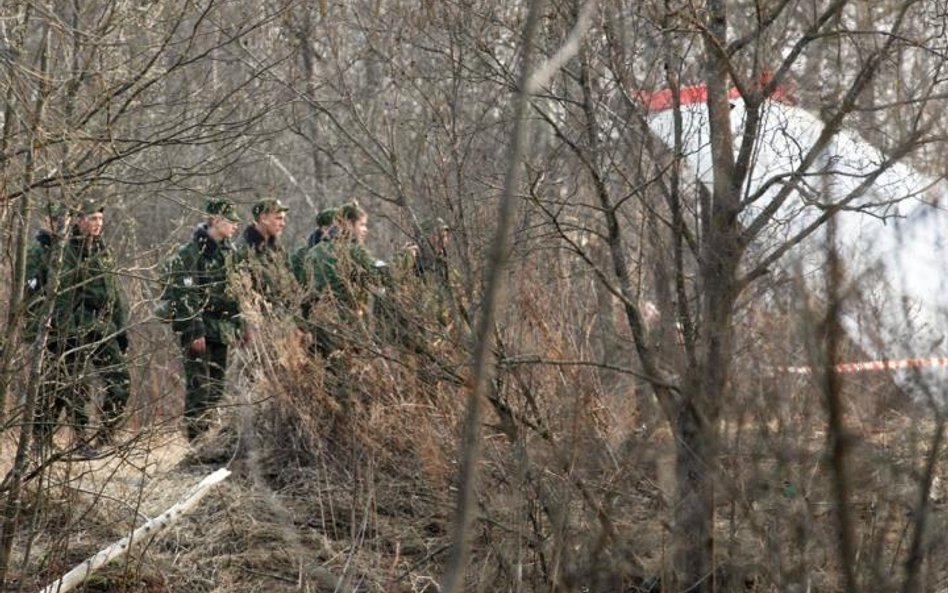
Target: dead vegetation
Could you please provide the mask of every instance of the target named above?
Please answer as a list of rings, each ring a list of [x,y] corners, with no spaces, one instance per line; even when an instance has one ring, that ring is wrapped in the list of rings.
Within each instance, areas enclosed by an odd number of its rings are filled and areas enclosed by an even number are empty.
[[[7,590],[36,590],[166,507],[210,470],[227,464],[236,474],[169,532],[91,578],[82,591],[164,593],[250,591],[437,591],[452,538],[457,473],[456,454],[465,387],[422,371],[440,366],[464,377],[458,347],[446,340],[424,354],[366,348],[347,351],[331,363],[310,355],[292,333],[276,326],[241,354],[232,371],[233,394],[221,416],[221,427],[195,450],[189,450],[170,422],[157,424],[111,458],[92,462],[56,463],[30,486],[20,518],[14,573]],[[662,425],[641,422],[650,415],[633,408],[613,390],[638,388],[630,376],[604,376],[600,367],[542,365],[509,352],[514,341],[500,338],[508,362],[494,381],[488,402],[472,560],[467,578],[472,590],[660,591],[671,567],[668,527],[674,495],[674,441]],[[733,403],[722,416],[721,466],[716,485],[717,589],[728,591],[834,591],[842,588],[835,550],[837,506],[832,493],[823,407],[813,378],[765,379],[748,372],[735,375]],[[852,445],[848,466],[855,487],[845,510],[854,520],[861,578],[892,586],[903,573],[918,522],[919,494],[935,424],[922,407],[878,408],[873,403],[890,400],[891,383],[860,376],[846,382],[847,424]],[[544,344],[544,357],[566,359],[574,346],[537,317],[535,338],[522,334],[520,353]],[[931,588],[938,584],[941,516],[927,519],[926,558]],[[943,489],[944,467],[939,462],[929,503],[937,510],[948,500]]]

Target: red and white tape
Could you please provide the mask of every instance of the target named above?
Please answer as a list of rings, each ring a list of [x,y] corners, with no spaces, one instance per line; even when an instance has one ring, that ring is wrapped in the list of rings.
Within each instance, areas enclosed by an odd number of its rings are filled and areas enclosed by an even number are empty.
[[[911,358],[905,359],[839,363],[833,367],[836,373],[844,374],[864,372],[932,368],[941,368],[948,367],[948,357],[932,357],[928,358]],[[814,367],[804,366],[797,367],[786,367],[782,369],[785,373],[807,375],[812,374]]]

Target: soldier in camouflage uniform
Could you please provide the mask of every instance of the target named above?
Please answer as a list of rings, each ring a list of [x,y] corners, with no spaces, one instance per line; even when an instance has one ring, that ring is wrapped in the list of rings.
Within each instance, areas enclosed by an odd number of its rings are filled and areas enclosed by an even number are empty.
[[[306,273],[303,268],[303,260],[307,251],[324,240],[331,240],[339,230],[335,225],[335,219],[337,215],[337,208],[327,208],[318,213],[316,219],[317,228],[312,232],[307,241],[307,243],[295,251],[292,255],[290,259],[293,272],[299,283],[305,282]]]
[[[312,233],[308,239],[308,246],[311,247],[319,244],[322,240],[331,239],[335,232],[335,225],[338,209],[333,207],[325,209],[319,212],[316,219],[317,229]]]
[[[130,390],[130,375],[126,355],[128,340],[126,332],[127,314],[122,300],[117,269],[101,237],[104,220],[104,207],[89,200],[79,210],[63,251],[57,294],[45,296],[54,300],[48,346],[52,380],[43,388],[52,401],[42,402],[38,410],[35,435],[40,443],[48,444],[63,408],[70,409],[76,422],[75,431],[81,442],[78,453],[91,457],[98,453],[84,441],[88,418],[85,408],[88,398],[86,379],[97,374],[105,383],[106,391],[101,410],[102,427],[98,435],[99,444],[108,444],[123,417]],[[58,242],[54,237],[47,253],[55,252]]]
[[[430,320],[436,320],[443,330],[451,325],[451,274],[448,264],[447,255],[450,227],[440,218],[430,218],[420,222],[421,237],[418,242],[409,244],[394,260],[394,284],[386,298],[376,301],[375,315],[379,321],[380,333],[384,340],[418,353],[427,352],[427,343],[431,336],[422,327]],[[398,306],[397,302],[411,301],[411,307]]]
[[[371,293],[383,283],[382,272],[363,244],[367,235],[367,214],[355,203],[342,206],[338,213],[339,234],[331,241],[322,241],[307,251],[302,262],[310,307],[317,302],[334,304],[341,321],[349,327],[358,327],[363,324]],[[341,346],[338,334],[316,323],[316,348],[324,355],[329,355]]]
[[[442,218],[425,219],[419,226],[422,233],[422,239],[411,252],[414,254],[413,271],[417,277],[446,286],[450,283],[450,275],[447,260],[447,249],[450,238],[450,228]]]
[[[292,271],[289,256],[279,240],[285,227],[287,207],[277,199],[268,198],[260,201],[253,206],[252,211],[254,222],[245,229],[237,246],[238,266],[242,273],[249,275],[249,283],[254,292],[261,297],[260,307],[265,314],[274,315],[281,318],[292,315],[295,309],[294,302],[299,289]]]
[[[188,440],[193,441],[206,432],[210,425],[208,414],[219,402],[224,394],[229,348],[237,344],[242,331],[238,303],[232,294],[235,253],[230,240],[236,235],[240,219],[233,204],[226,200],[211,200],[206,205],[207,221],[197,228],[191,241],[180,247],[169,266],[165,292],[173,330],[179,334],[183,353],[186,383],[185,418]]]
[[[46,301],[45,294],[49,279],[49,269],[54,252],[53,246],[60,244],[61,236],[69,222],[68,211],[63,205],[49,205],[45,223],[35,236],[35,242],[31,244],[27,252],[25,270],[26,284],[25,288],[26,310],[26,339],[31,342],[38,333],[43,306]]]

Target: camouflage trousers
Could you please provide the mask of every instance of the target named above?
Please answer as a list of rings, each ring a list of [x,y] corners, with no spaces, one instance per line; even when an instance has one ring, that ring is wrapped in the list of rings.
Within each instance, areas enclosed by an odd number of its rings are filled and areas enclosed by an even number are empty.
[[[64,410],[75,434],[80,439],[85,439],[90,419],[86,408],[92,398],[91,380],[100,379],[104,385],[105,391],[100,411],[101,417],[101,435],[107,438],[124,419],[125,408],[129,397],[131,381],[127,358],[115,338],[104,339],[97,335],[87,335],[80,338],[52,339],[47,345],[48,368],[36,407],[34,435],[38,440],[49,441],[58,425],[60,416]]]
[[[211,422],[209,414],[218,404],[225,394],[228,345],[218,342],[206,340],[206,347],[204,352],[200,354],[194,353],[184,344],[184,369],[186,381],[185,408],[184,412],[188,441],[193,441],[209,429]]]

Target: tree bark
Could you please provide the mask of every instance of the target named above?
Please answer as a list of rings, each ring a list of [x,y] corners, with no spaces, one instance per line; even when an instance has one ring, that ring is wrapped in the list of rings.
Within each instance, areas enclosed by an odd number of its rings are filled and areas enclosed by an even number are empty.
[[[714,177],[707,228],[703,229],[699,266],[699,288],[702,323],[698,343],[697,364],[688,366],[685,381],[685,399],[675,419],[677,442],[677,500],[674,525],[677,589],[702,592],[715,590],[714,537],[715,496],[714,483],[717,472],[718,437],[717,420],[720,403],[726,396],[730,360],[733,347],[733,313],[738,292],[737,272],[741,255],[739,219],[741,183],[736,171],[728,92],[730,78],[726,48],[727,14],[724,0],[708,0],[707,5],[708,20],[705,36],[707,100]]]
[[[23,477],[27,467],[27,450],[31,441],[35,403],[40,381],[43,358],[35,343],[33,349],[33,358],[26,399],[21,414],[22,422],[13,466],[4,481],[9,484],[2,512],[2,527],[0,531],[0,589],[2,589],[9,566],[12,546],[21,506],[20,497]],[[25,174],[24,185],[28,186],[31,180],[36,154],[44,104],[48,96],[48,88],[41,88],[37,94],[32,116],[31,129],[31,142]],[[21,198],[26,215],[20,222],[18,250],[16,264],[19,269],[14,275],[14,293],[22,294],[25,259],[26,227],[28,223],[30,195],[28,191]],[[22,314],[20,304],[11,297],[11,311],[7,329],[13,341],[18,341]],[[44,28],[39,70],[44,78],[48,80],[49,38],[49,26]],[[52,313],[52,298],[43,310],[48,314],[37,343],[44,344],[48,328],[48,321]],[[4,394],[9,380],[7,363],[12,359],[12,352],[4,355]],[[54,294],[58,283],[54,282],[50,294]]]
[[[484,396],[490,379],[489,364],[491,338],[494,325],[493,320],[509,248],[514,200],[521,172],[521,160],[526,146],[527,134],[526,112],[529,108],[531,79],[533,74],[532,57],[534,36],[539,24],[542,0],[532,0],[529,6],[522,47],[523,60],[515,111],[509,165],[499,208],[497,227],[489,256],[485,291],[482,299],[481,316],[477,323],[472,364],[473,371],[467,403],[467,409],[463,430],[454,539],[441,587],[442,593],[454,593],[462,588],[469,551],[469,541],[475,503],[477,471],[480,449],[481,400]]]

